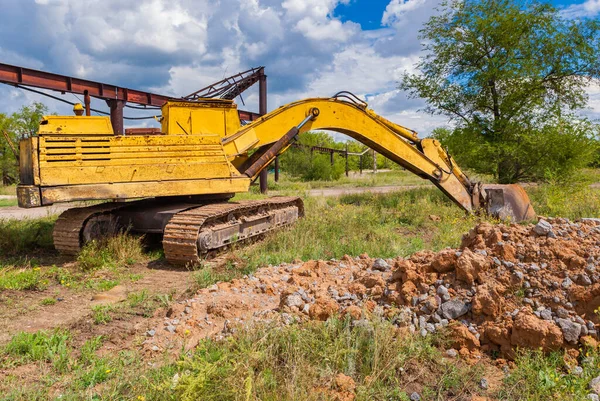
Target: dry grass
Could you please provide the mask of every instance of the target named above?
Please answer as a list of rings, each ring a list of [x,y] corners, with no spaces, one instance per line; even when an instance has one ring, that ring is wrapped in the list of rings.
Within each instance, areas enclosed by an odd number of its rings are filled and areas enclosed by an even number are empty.
[[[137,236],[133,236],[127,233],[122,233],[117,235],[109,237],[101,241],[92,241],[84,246],[77,258],[80,267],[85,271],[94,270],[109,267],[122,267],[133,264],[144,259],[145,256],[142,242],[144,238]]]

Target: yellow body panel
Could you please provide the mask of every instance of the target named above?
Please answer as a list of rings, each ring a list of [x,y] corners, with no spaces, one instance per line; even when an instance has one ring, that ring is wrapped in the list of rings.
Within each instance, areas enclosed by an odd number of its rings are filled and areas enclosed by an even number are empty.
[[[66,135],[89,136],[89,135],[110,136],[115,135],[109,117],[89,116],[45,116],[43,119],[39,129],[39,136],[50,135]]]
[[[230,179],[155,181],[120,183],[109,184],[105,183],[81,185],[41,187],[41,204],[50,204],[70,201],[111,199],[116,200],[162,196],[201,195],[210,194],[228,194],[248,191],[250,184],[249,177]]]
[[[134,182],[158,180],[165,181],[172,180],[229,178],[239,176],[228,161],[218,135],[201,136],[197,135],[165,135],[163,136],[114,136],[101,139],[85,137],[39,137],[39,149],[40,181],[42,186],[50,186],[84,184]]]
[[[162,117],[161,124],[162,132],[168,135],[218,135],[222,137],[237,132],[240,127],[240,121],[236,106],[232,101],[224,100],[211,100],[205,103],[183,102],[167,102],[162,108]]]

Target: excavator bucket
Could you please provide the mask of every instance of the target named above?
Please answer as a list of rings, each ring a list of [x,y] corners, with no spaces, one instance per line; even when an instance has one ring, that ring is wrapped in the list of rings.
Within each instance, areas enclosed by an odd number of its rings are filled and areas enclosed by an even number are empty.
[[[536,214],[528,196],[524,189],[520,185],[514,184],[507,185],[493,184],[482,185],[481,195],[484,201],[483,205],[489,215],[502,220],[508,220],[512,222],[518,222],[532,220],[536,218]]]

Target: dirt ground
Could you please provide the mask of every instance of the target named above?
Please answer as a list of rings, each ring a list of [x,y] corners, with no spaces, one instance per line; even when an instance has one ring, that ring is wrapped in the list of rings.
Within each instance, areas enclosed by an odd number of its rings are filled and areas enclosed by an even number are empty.
[[[141,276],[139,280],[122,284],[103,292],[88,290],[73,290],[60,286],[52,286],[41,291],[3,291],[0,301],[0,344],[4,344],[18,331],[33,332],[58,328],[67,328],[75,331],[77,337],[82,341],[93,336],[108,334],[115,345],[126,349],[133,338],[132,334],[138,331],[143,334],[146,324],[150,326],[158,324],[163,318],[148,318],[136,317],[126,320],[117,319],[102,325],[95,325],[92,321],[92,308],[99,305],[116,305],[126,300],[128,295],[144,290],[150,294],[170,292],[174,300],[180,299],[190,287],[190,271],[182,269],[174,269],[165,263],[153,261],[149,264],[137,264],[129,268],[129,274]],[[57,300],[54,304],[41,306],[42,300],[50,298]],[[63,264],[68,268],[70,261]]]

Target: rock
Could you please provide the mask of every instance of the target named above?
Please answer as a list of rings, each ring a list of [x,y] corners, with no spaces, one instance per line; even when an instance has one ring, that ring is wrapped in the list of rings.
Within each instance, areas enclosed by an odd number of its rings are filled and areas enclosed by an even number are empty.
[[[594,378],[589,382],[589,387],[596,395],[600,394],[600,376],[598,376]]]
[[[335,384],[338,390],[345,391],[353,393],[355,391],[356,385],[354,380],[350,377],[342,373],[340,373],[336,375],[335,380]]]
[[[470,304],[468,304],[458,299],[454,299],[444,303],[441,306],[441,311],[444,318],[449,319],[455,319],[468,313],[471,308]]]
[[[600,401],[600,399],[598,395],[596,394],[591,393],[587,395],[587,399],[591,401]]]
[[[579,366],[575,366],[571,369],[570,373],[576,376],[579,376],[583,374],[583,368]]]
[[[372,266],[372,269],[380,271],[386,271],[390,270],[390,266],[389,265],[386,261],[380,258],[379,258],[375,260]]]
[[[470,332],[464,325],[455,323],[449,326],[448,325],[449,331],[449,342],[452,347],[456,349],[465,349],[472,350],[476,349],[480,347],[480,343],[477,337]]]
[[[551,231],[552,231],[553,226],[545,220],[541,219],[542,220],[539,220],[537,224],[534,226],[533,231],[540,236],[545,236]]]
[[[439,295],[441,297],[445,295],[448,295],[448,290],[444,285],[440,285],[437,289],[436,291],[437,295]]]
[[[431,263],[431,267],[438,273],[446,273],[454,270],[454,266],[457,258],[455,251],[450,249],[446,250],[443,250],[437,253],[435,257]]]
[[[101,304],[110,304],[117,303],[123,301],[127,298],[127,290],[125,286],[121,285],[117,285],[111,289],[97,294],[93,295],[91,299],[92,303],[96,305]]]
[[[301,309],[303,307],[304,303],[304,302],[301,295],[297,293],[292,293],[294,294],[287,294],[282,296],[282,305],[289,307],[296,307]]]
[[[419,401],[421,400],[421,396],[416,392],[413,392],[410,396],[410,401]]]
[[[568,289],[573,283],[573,281],[568,277],[567,277],[562,281],[561,286],[564,289]]]
[[[479,385],[481,389],[486,390],[489,388],[489,384],[487,379],[486,378],[482,378],[480,381]]]
[[[356,320],[361,318],[362,314],[362,309],[355,305],[350,305],[345,309],[343,313],[349,315],[354,319]]]
[[[458,352],[455,349],[451,348],[446,351],[446,355],[451,358],[456,358],[458,356]]]
[[[561,330],[553,322],[539,319],[532,314],[525,312],[519,312],[514,321],[510,338],[510,342],[514,346],[536,349],[540,347],[545,350],[552,350],[557,349],[562,346],[563,340],[563,336]]]
[[[489,268],[490,264],[485,256],[472,252],[470,249],[466,248],[456,262],[456,275],[457,279],[472,285],[476,281],[481,282],[481,275]]]
[[[559,318],[556,322],[560,327],[564,338],[568,343],[575,344],[578,342],[581,331],[581,324],[573,322],[571,320]]]
[[[381,276],[377,275],[366,275],[360,279],[359,282],[365,286],[366,288],[381,287],[385,287],[386,284],[384,279]]]
[[[172,325],[167,325],[166,327],[165,325],[165,330],[171,333],[175,333],[176,329],[176,327]]]
[[[156,333],[156,330],[152,329],[146,332],[146,336],[150,337],[154,337]]]
[[[472,310],[475,315],[479,315],[483,314],[489,316],[494,316],[499,314],[503,306],[503,299],[495,286],[484,284],[478,288],[478,290],[472,302]]]
[[[569,316],[569,314],[567,310],[562,307],[558,307],[556,311],[556,315],[560,318],[563,319],[567,319]]]
[[[540,317],[545,320],[552,320],[552,313],[550,309],[545,309],[541,311],[540,312]]]
[[[311,307],[309,311],[309,315],[311,319],[324,321],[328,319],[332,315],[338,311],[339,307],[337,303],[331,297],[322,296],[317,298],[315,302]]]

